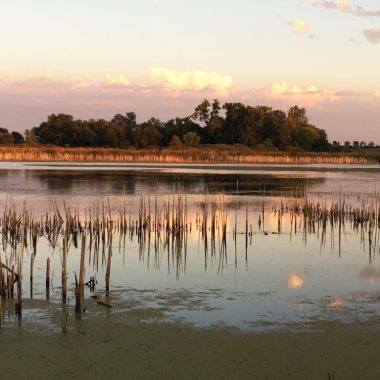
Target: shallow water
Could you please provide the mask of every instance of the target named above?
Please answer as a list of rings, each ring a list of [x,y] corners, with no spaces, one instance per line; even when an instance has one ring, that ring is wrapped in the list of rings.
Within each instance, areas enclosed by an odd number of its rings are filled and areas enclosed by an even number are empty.
[[[135,164],[0,163],[0,209],[13,201],[19,210],[24,200],[36,219],[52,214],[52,199],[63,209],[63,202],[83,218],[89,218],[90,209],[110,204],[112,213],[116,219],[124,206],[130,219],[136,220],[142,197],[152,213],[156,196],[160,205],[173,201],[173,194],[181,194],[187,201],[187,220],[189,228],[185,243],[179,248],[152,237],[142,244],[135,233],[122,236],[115,232],[112,242],[113,246],[110,295],[104,294],[107,247],[101,248],[97,264],[93,251],[87,250],[86,280],[95,275],[98,283],[94,294],[86,288],[87,317],[99,313],[117,313],[140,309],[155,310],[166,319],[181,320],[203,326],[218,324],[235,326],[244,329],[270,329],[295,323],[305,323],[318,319],[361,320],[375,317],[380,310],[378,305],[380,276],[379,245],[377,240],[369,246],[366,229],[355,229],[348,221],[339,229],[328,226],[324,235],[321,228],[305,232],[303,225],[291,223],[289,214],[284,212],[279,232],[277,208],[280,203],[291,205],[296,195],[322,203],[331,204],[343,198],[348,205],[377,205],[380,182],[380,167],[303,165],[298,167],[258,165],[212,165],[157,165]],[[29,282],[31,247],[27,248],[24,258],[23,299],[34,301],[25,302],[23,320],[46,321],[60,308],[62,237],[58,239],[57,245],[54,249],[45,237],[38,239],[32,293]],[[210,231],[206,241],[197,224],[206,204],[210,214],[212,204],[218,205],[222,202],[227,213],[226,252],[222,248],[220,233],[211,242]],[[75,248],[71,242],[68,259],[68,279],[70,298],[74,300],[74,273],[79,271],[80,247]],[[47,256],[52,260],[52,287],[49,301],[45,301],[45,271]],[[13,324],[12,307],[9,300],[3,307],[4,324]],[[91,296],[108,301],[114,308],[108,309],[97,305]],[[1,248],[2,261],[11,260],[11,251]],[[247,214],[249,237],[245,238]]]

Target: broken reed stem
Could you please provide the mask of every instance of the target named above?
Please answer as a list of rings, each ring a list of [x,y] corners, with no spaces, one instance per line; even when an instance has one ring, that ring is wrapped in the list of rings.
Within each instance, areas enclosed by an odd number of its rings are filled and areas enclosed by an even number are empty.
[[[45,280],[46,290],[46,299],[49,300],[50,296],[50,258],[47,258],[46,269],[46,276]]]
[[[105,279],[106,283],[106,290],[107,294],[108,294],[110,287],[110,279],[111,267],[112,249],[112,231],[109,236],[109,240],[108,243],[109,245],[107,262],[107,266]]]
[[[18,281],[18,277],[16,280],[15,276],[14,265],[12,265],[12,267],[10,275],[8,277],[8,284],[9,282],[8,289],[8,298],[14,298],[14,283]]]
[[[63,308],[62,323],[62,334],[65,334],[66,332],[68,319],[69,309],[69,301],[68,299],[68,303],[62,304],[64,309]]]
[[[14,272],[14,269],[9,268],[9,267],[2,263],[1,263],[0,267],[4,269],[10,273],[15,277],[15,280],[16,282],[19,276],[18,273]]]
[[[84,289],[85,267],[85,263],[86,241],[86,235],[83,234],[82,236],[81,257],[80,264],[79,283],[76,296],[76,300],[75,311],[76,313],[80,313],[83,311],[84,295]]]
[[[5,289],[4,279],[2,265],[1,258],[1,254],[0,256],[0,301],[1,303],[1,299],[6,296]],[[0,314],[0,325],[1,323],[1,312]]]
[[[19,274],[17,278],[17,301],[15,304],[15,312],[18,317],[21,317],[22,313],[22,270],[24,259],[24,250],[25,238],[26,238],[25,234],[25,230],[26,229],[22,228],[21,237],[21,243],[19,255],[18,260],[18,272]],[[23,214],[22,218],[24,223],[25,223],[25,202],[24,204]],[[12,277],[14,278],[14,274]]]
[[[65,234],[63,241],[63,250],[62,269],[62,301],[66,303],[67,293],[67,260],[68,244],[68,240],[67,231],[66,229]]]
[[[33,299],[33,283],[34,273],[33,275],[34,267],[34,253],[31,254],[30,271],[30,298]]]
[[[246,207],[246,215],[245,232],[245,258],[247,262],[248,256],[248,207]]]

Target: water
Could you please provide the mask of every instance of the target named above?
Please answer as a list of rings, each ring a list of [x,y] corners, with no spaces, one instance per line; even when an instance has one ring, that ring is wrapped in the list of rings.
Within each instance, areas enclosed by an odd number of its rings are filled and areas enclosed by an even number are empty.
[[[107,298],[104,290],[107,247],[100,251],[98,264],[87,251],[86,280],[95,275],[97,282],[95,294],[86,289],[87,317],[103,312],[118,313],[144,309],[157,311],[164,319],[181,320],[200,326],[219,324],[235,326],[239,328],[260,330],[311,322],[318,319],[359,320],[376,317],[380,310],[378,305],[380,276],[379,245],[369,246],[366,229],[353,229],[349,222],[341,229],[328,227],[325,237],[320,229],[304,234],[301,225],[297,230],[286,212],[283,218],[280,234],[274,206],[291,203],[295,195],[305,195],[322,203],[330,204],[339,200],[340,193],[344,193],[346,202],[355,206],[377,202],[380,179],[379,166],[332,166],[306,165],[295,167],[283,166],[215,165],[79,164],[2,163],[0,167],[1,188],[0,193],[0,209],[11,200],[20,210],[24,200],[36,219],[52,214],[53,198],[63,212],[63,202],[83,218],[88,218],[90,209],[110,204],[112,215],[116,218],[125,206],[129,218],[136,220],[142,197],[153,211],[156,196],[160,205],[171,202],[174,194],[186,194],[188,224],[191,228],[186,237],[186,249],[182,247],[180,253],[173,244],[155,243],[153,236],[142,245],[135,236],[120,237],[116,232],[112,241],[111,291]],[[47,323],[55,312],[60,309],[61,282],[62,237],[54,248],[44,236],[38,240],[32,292],[29,282],[31,247],[27,248],[24,258],[24,320]],[[221,248],[221,236],[216,234],[214,248],[208,231],[207,246],[197,223],[203,214],[205,204],[218,206],[222,202],[227,213],[226,253]],[[68,281],[72,305],[74,298],[74,273],[79,271],[80,250],[71,243],[68,258]],[[45,271],[47,256],[52,260],[52,287],[49,301],[45,301]],[[3,308],[4,324],[12,323],[12,305],[9,300]],[[91,295],[105,300],[114,307],[110,309],[99,306]],[[9,248],[1,251],[2,262],[12,257]],[[247,241],[245,234],[246,212],[250,231]],[[263,204],[265,209],[264,219],[262,213]],[[237,226],[236,239],[233,231]]]

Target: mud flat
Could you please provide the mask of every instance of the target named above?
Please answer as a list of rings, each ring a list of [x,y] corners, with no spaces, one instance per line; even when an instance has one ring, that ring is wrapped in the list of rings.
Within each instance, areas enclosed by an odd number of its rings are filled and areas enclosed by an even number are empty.
[[[151,314],[149,310],[141,311],[132,315],[121,313],[100,315],[69,320],[65,335],[56,328],[15,324],[2,327],[0,331],[0,362],[2,378],[31,379],[193,379],[338,379],[378,379],[380,375],[380,362],[378,356],[380,348],[380,322],[355,322],[348,324],[337,322],[317,322],[307,325],[294,325],[274,331],[262,333],[242,332],[236,329],[221,326],[201,329],[179,323],[160,322],[159,315]],[[155,322],[142,323],[141,320],[154,317]]]

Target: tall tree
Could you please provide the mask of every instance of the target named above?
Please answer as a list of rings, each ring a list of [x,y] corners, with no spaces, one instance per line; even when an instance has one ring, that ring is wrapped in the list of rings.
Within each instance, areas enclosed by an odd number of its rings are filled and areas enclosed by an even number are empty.
[[[198,105],[195,109],[195,111],[192,117],[194,120],[198,120],[206,125],[209,123],[210,117],[210,109],[209,111],[210,106],[210,102],[206,99],[204,99],[202,103]]]

